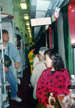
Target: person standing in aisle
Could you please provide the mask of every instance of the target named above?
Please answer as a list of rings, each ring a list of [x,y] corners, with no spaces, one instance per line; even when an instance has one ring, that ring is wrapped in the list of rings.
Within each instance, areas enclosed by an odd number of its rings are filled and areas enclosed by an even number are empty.
[[[35,47],[33,45],[30,49],[29,54],[28,52],[28,56],[30,67],[31,74],[32,74],[33,68],[33,58],[35,57],[34,53]]]
[[[9,35],[7,30],[2,30],[3,41],[3,45],[5,49],[4,54],[9,56],[11,60],[15,61],[14,62],[15,68],[18,68],[19,67],[20,57],[20,56],[17,50],[12,43],[8,42],[9,40]],[[13,72],[13,68],[12,64],[8,67],[5,66],[4,69],[5,67],[5,76],[10,85],[11,89],[11,99],[17,101],[17,102],[21,102],[22,100],[22,99],[18,97],[17,92],[17,82]]]

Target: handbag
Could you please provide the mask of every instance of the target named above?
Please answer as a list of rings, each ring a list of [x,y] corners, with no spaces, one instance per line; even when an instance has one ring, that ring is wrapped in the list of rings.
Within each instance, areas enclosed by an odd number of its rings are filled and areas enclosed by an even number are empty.
[[[8,55],[4,55],[4,65],[7,67],[11,66],[12,62],[9,56]]]
[[[7,67],[11,66],[12,62],[12,61],[9,56],[9,46],[8,49],[8,55],[5,54],[4,57],[4,65]]]

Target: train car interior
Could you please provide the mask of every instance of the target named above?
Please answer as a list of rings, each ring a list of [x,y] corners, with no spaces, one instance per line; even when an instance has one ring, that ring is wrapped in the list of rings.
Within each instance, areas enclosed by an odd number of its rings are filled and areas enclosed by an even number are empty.
[[[29,52],[32,51],[32,48],[35,47],[35,52],[34,56],[38,53],[41,47],[46,47],[51,50],[53,49],[56,51],[58,51],[62,58],[64,62],[64,67],[68,69],[70,74],[72,90],[74,90],[74,97],[75,95],[75,29],[74,31],[75,25],[75,0],[0,0],[0,108],[48,108],[50,107],[46,107],[38,106],[40,107],[35,106],[37,102],[32,99],[33,90],[32,86],[30,82],[31,74],[31,69],[32,61],[31,64],[28,57]],[[13,52],[13,48],[11,48],[10,57],[10,59],[12,54],[12,60],[11,58],[12,66],[12,71],[17,83],[16,86],[17,93],[18,95],[22,100],[21,102],[15,102],[17,101],[11,99],[11,87],[12,89],[11,84],[6,78],[5,61],[5,60],[4,56],[6,51],[7,46],[4,46],[3,31],[4,29],[9,36],[9,40],[8,38],[9,43],[13,44],[15,48],[17,53]],[[18,57],[19,57],[19,67],[17,68],[16,69],[15,63]],[[60,107],[61,108],[72,108],[70,107],[63,107],[59,101]],[[73,107],[74,108],[75,108],[75,106]],[[16,55],[16,59],[15,57]]]

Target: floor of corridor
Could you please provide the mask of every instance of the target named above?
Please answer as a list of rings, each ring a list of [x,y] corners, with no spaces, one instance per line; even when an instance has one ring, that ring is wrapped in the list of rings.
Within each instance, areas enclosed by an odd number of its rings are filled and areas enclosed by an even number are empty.
[[[10,101],[11,105],[10,104],[10,108],[32,108],[32,107],[31,103],[32,105],[31,100],[31,93],[32,91],[30,87],[29,88],[30,78],[30,72],[29,68],[26,68],[24,72],[23,73],[23,78],[21,80],[21,85],[19,85],[18,95],[21,99],[22,97],[22,102],[20,103],[18,103],[14,101]]]

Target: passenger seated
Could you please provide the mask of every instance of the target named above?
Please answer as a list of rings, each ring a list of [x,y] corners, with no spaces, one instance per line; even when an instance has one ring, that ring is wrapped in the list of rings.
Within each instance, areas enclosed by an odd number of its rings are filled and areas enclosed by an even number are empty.
[[[44,52],[49,49],[45,47],[41,47],[39,50],[39,61],[34,68],[32,72],[32,74],[30,80],[31,84],[33,88],[33,98],[36,99],[37,99],[36,94],[36,88],[38,80],[43,70],[45,70],[47,68],[44,62]]]
[[[39,79],[37,84],[37,90],[36,90],[38,101],[39,103],[37,105],[36,108],[56,108],[56,106],[54,106],[54,104],[57,105],[57,108],[60,108],[58,104],[55,104],[55,102],[57,102],[57,97],[58,97],[58,95],[62,95],[62,94],[65,94],[68,95],[70,92],[68,86],[71,85],[70,76],[68,70],[64,68],[64,64],[62,58],[61,58],[60,54],[54,51],[54,50],[48,50],[45,52],[45,63],[47,67],[47,69],[43,71]],[[54,104],[52,105],[51,101],[53,98]],[[41,107],[39,107],[40,105]],[[49,96],[48,96],[49,93]]]

